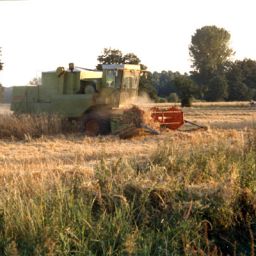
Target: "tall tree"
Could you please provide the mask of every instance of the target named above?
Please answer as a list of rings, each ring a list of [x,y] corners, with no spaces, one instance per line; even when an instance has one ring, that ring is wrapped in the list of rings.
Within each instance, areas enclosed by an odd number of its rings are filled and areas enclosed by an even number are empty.
[[[214,91],[214,88],[208,88],[216,85],[216,80],[211,83],[208,82],[215,78],[223,76],[225,74],[226,66],[230,57],[234,54],[233,50],[229,46],[230,37],[231,37],[230,33],[223,28],[219,28],[215,26],[205,26],[197,30],[192,37],[190,46],[189,47],[189,53],[191,57],[193,62],[192,67],[195,69],[191,72],[192,76],[200,86],[201,92],[201,96],[204,97],[206,96],[206,91]],[[225,91],[225,88],[219,88],[220,90]],[[223,86],[226,83],[222,83]],[[221,78],[222,82],[224,80]],[[217,98],[214,100],[218,100]]]
[[[229,46],[229,41],[231,36],[228,31],[223,28],[219,28],[215,26],[204,26],[203,28],[197,29],[191,40],[191,44],[189,48],[190,56],[192,57],[193,65],[192,64],[193,69],[201,74],[208,73],[215,73],[223,70],[223,66],[232,55],[234,52]]]

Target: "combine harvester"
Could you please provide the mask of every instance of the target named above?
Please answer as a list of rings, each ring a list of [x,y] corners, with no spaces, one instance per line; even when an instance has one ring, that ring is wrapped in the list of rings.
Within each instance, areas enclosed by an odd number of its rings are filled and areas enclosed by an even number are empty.
[[[71,62],[67,70],[62,67],[58,67],[56,71],[42,72],[42,84],[35,86],[17,86],[13,88],[13,97],[11,106],[11,110],[18,114],[24,113],[35,114],[39,114],[43,113],[50,114],[57,114],[64,118],[72,121],[74,120],[80,122],[81,131],[90,136],[105,135],[110,133],[117,134],[123,138],[131,137],[141,131],[157,134],[159,133],[154,124],[158,124],[159,130],[163,127],[173,130],[176,130],[184,124],[183,113],[180,109],[173,107],[165,108],[157,107],[141,110],[135,106],[129,109],[121,108],[126,104],[127,100],[134,99],[138,96],[138,89],[140,76],[144,73],[140,69],[140,65],[122,64],[118,64],[102,65],[102,71],[98,71],[75,67]],[[145,114],[148,116],[147,120],[144,118]]]

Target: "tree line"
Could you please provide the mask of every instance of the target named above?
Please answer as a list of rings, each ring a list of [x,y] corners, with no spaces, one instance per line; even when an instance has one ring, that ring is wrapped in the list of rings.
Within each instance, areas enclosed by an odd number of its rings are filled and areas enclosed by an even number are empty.
[[[180,72],[167,71],[157,72],[147,72],[147,75],[141,78],[139,87],[140,91],[148,93],[151,98],[157,101],[181,101],[183,106],[190,106],[193,99],[208,101],[233,101],[256,100],[256,61],[249,59],[231,61],[235,52],[229,46],[229,42],[231,37],[230,33],[223,28],[219,28],[215,26],[205,26],[196,30],[195,34],[191,38],[191,42],[189,46],[189,53],[191,58],[192,64],[190,73],[181,74]],[[101,65],[114,63],[119,64],[123,63],[140,64],[143,70],[148,69],[133,52],[123,55],[121,51],[116,49],[105,48],[102,55],[98,55],[98,64],[97,69],[100,69]]]

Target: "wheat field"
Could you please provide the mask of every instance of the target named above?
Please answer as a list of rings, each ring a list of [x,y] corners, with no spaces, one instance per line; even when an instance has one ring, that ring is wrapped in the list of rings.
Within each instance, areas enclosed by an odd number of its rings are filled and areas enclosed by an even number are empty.
[[[40,130],[47,133],[33,138],[34,130],[30,130],[22,123],[18,124],[25,131],[32,131],[32,135],[28,133],[18,138],[5,136],[0,141],[0,192],[0,255],[254,255],[256,230],[256,134],[254,130],[255,110],[247,106],[212,106],[183,109],[185,119],[207,126],[209,130],[200,130],[188,132],[180,131],[163,131],[159,136],[140,136],[124,141],[113,135],[90,138],[77,133],[58,133],[55,118],[54,125],[55,129],[45,125],[45,118],[40,123]],[[6,127],[10,113],[5,113],[0,119],[0,127]],[[11,126],[18,125],[12,120]]]
[[[26,127],[30,125],[32,127],[35,122],[27,117],[18,124],[16,120],[10,124],[11,127],[18,126],[17,130],[24,126],[22,132],[25,133],[23,141],[17,141],[11,137],[1,141],[0,153],[6,161],[5,166],[9,169],[9,163],[16,163],[11,167],[18,170],[25,169],[18,163],[30,163],[32,164],[46,162],[48,167],[52,163],[52,169],[58,161],[63,169],[70,168],[75,165],[82,166],[84,169],[93,167],[100,159],[104,159],[108,161],[116,160],[120,158],[143,157],[150,156],[159,146],[159,144],[173,145],[174,143],[182,147],[189,147],[193,144],[201,144],[204,140],[213,142],[219,139],[229,138],[233,134],[242,138],[248,130],[254,128],[256,115],[256,109],[248,107],[239,108],[240,102],[237,108],[227,108],[221,109],[187,108],[183,109],[185,119],[200,125],[206,126],[208,131],[201,130],[192,132],[174,131],[163,131],[161,135],[157,136],[144,136],[136,137],[130,140],[121,140],[116,136],[105,136],[94,138],[86,137],[81,134],[56,134],[59,129],[59,120],[54,124],[53,135],[47,135],[49,131],[48,127],[40,129],[47,134],[35,139],[31,138],[30,133],[35,133],[33,129]],[[0,127],[3,131],[3,125],[11,121],[8,110],[8,105],[1,109],[5,114],[0,117],[1,122]],[[30,168],[25,168],[29,170],[36,170],[38,167]],[[47,121],[43,119],[43,124]],[[184,125],[185,131],[187,125]]]

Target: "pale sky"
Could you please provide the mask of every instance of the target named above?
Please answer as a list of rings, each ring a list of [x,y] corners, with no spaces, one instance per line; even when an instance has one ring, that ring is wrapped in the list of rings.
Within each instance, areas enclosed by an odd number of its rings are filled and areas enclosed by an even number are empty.
[[[214,25],[225,28],[231,35],[231,46],[236,53],[233,59],[240,59],[247,58],[256,59],[256,35],[255,31],[256,19],[256,0],[250,0],[131,0],[127,1],[117,0],[39,0],[11,1],[0,0],[0,47],[2,47],[2,60],[4,64],[4,70],[0,72],[0,81],[4,86],[21,85],[25,84],[34,77],[41,75],[41,71],[54,70],[59,66],[67,67],[69,62],[74,62],[77,67],[95,68],[97,61],[97,56],[101,54],[104,48],[110,47],[119,49],[125,54],[131,52],[135,53],[147,67],[151,71],[158,71],[167,70],[183,72],[190,72],[191,64],[188,48],[191,41],[191,37],[197,29],[207,25]]]

